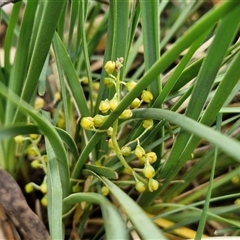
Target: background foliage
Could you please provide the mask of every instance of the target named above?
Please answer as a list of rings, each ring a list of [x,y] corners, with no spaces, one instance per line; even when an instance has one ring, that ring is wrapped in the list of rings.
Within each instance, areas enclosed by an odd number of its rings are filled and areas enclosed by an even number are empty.
[[[20,185],[33,186],[41,191],[34,194],[34,201],[39,197],[45,203],[47,197],[47,223],[52,239],[74,238],[89,239],[169,239],[193,238],[200,239],[203,234],[210,236],[217,235],[239,236],[239,164],[240,160],[239,125],[239,88],[240,68],[239,39],[240,5],[238,1],[224,1],[214,7],[209,1],[116,1],[32,1],[16,2],[9,16],[2,8],[0,15],[6,27],[1,47],[0,78],[0,165],[20,181]],[[135,180],[132,175],[126,172],[116,156],[108,147],[106,132],[85,131],[80,124],[80,119],[99,114],[99,105],[102,100],[113,98],[115,91],[104,84],[107,73],[103,67],[108,60],[116,61],[121,56],[124,60],[120,75],[121,80],[127,83],[133,80],[138,84],[129,92],[122,88],[121,100],[116,109],[110,113],[100,129],[105,130],[114,124],[123,111],[145,90],[152,92],[153,100],[134,110],[130,120],[120,122],[118,140],[120,147],[132,141],[143,132],[142,119],[154,119],[154,127],[138,140],[146,151],[154,151],[159,159],[152,165],[156,172],[155,179],[161,184],[157,191],[138,193],[135,188]],[[133,168],[142,167],[132,153],[125,161]],[[24,141],[19,143],[13,138],[20,135],[24,137]],[[103,186],[111,192],[104,197]],[[47,194],[41,187],[47,185]],[[137,146],[133,143],[132,150]]]

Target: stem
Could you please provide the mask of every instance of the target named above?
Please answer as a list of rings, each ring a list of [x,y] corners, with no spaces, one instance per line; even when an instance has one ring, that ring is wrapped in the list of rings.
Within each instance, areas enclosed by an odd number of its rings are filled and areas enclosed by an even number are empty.
[[[134,170],[131,168],[124,158],[118,144],[117,140],[118,122],[118,118],[114,121],[113,126],[112,141],[114,150],[118,158],[124,167],[132,174]],[[120,71],[118,71],[117,76],[115,79],[116,81],[116,96],[118,101],[120,101],[120,93],[121,89],[120,88],[121,84],[120,79]]]

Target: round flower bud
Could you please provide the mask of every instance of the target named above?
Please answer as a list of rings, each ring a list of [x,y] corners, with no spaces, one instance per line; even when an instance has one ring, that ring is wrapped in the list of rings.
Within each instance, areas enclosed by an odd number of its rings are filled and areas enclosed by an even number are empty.
[[[72,187],[72,192],[76,193],[81,191],[81,188],[79,184],[77,184]]]
[[[87,85],[89,83],[88,76],[87,78],[86,76],[82,78],[81,81],[83,84]]]
[[[110,108],[110,104],[108,99],[104,100],[103,100],[100,102],[99,109],[102,113],[107,113],[108,112]]]
[[[55,92],[54,95],[54,102],[56,102],[60,100],[61,99],[61,95],[60,92]]]
[[[105,70],[110,76],[115,70],[116,65],[114,61],[110,61],[106,62],[106,63],[104,67]]]
[[[98,82],[93,82],[92,85],[94,90],[98,91],[100,86],[100,83]]]
[[[47,186],[46,182],[45,182],[41,184],[40,188],[41,192],[45,194],[47,191]]]
[[[148,163],[146,163],[143,169],[143,173],[146,178],[150,178],[149,179],[154,177],[155,173],[155,169]]]
[[[34,108],[37,110],[41,109],[44,105],[45,102],[44,99],[43,99],[39,97],[37,97],[34,104]]]
[[[140,158],[138,158],[138,159],[141,164],[145,164],[146,162],[147,161],[145,156],[144,156]]]
[[[17,135],[19,136],[14,137],[15,142],[19,144],[23,143],[24,139],[25,138],[21,135]]]
[[[147,90],[143,90],[141,95],[141,99],[145,102],[148,103],[152,101],[153,100],[153,96],[151,92]]]
[[[135,81],[131,80],[132,81],[127,82],[125,85],[128,91],[130,91],[135,87],[137,83]]]
[[[154,123],[152,119],[147,119],[143,121],[143,125],[142,125],[146,130],[147,128],[150,129],[153,127]]]
[[[144,192],[146,189],[146,187],[144,183],[140,181],[137,181],[135,186],[136,190],[140,193]]]
[[[137,98],[136,97],[130,105],[131,108],[138,108],[141,104],[141,103],[140,99]]]
[[[81,120],[80,125],[85,129],[91,129],[94,125],[93,118],[91,117],[83,117]]]
[[[131,153],[131,148],[127,146],[125,146],[121,148],[122,155],[125,156],[125,157],[130,155]]]
[[[113,98],[109,101],[110,105],[110,109],[113,111],[116,109],[119,103],[120,102],[116,99],[118,98]]]
[[[29,137],[33,140],[34,140],[38,139],[39,135],[40,134],[30,134]]]
[[[110,137],[111,137],[113,132],[113,128],[111,127],[110,126],[107,130],[107,136]]]
[[[238,184],[240,181],[240,177],[238,176],[234,176],[231,180],[233,184]]]
[[[36,169],[40,167],[40,163],[39,160],[33,160],[31,163],[32,168],[35,168]]]
[[[107,196],[110,192],[109,188],[107,186],[103,186],[101,189],[101,191],[103,196]]]
[[[103,115],[98,114],[96,115],[95,115],[93,119],[94,125],[96,127],[101,127],[103,124],[107,116],[103,116]]]
[[[128,119],[132,117],[132,111],[129,109],[127,109],[123,111],[122,114],[118,117],[121,119]]]
[[[145,156],[150,164],[152,164],[157,160],[157,156],[155,152],[149,152],[145,154]]]
[[[114,85],[114,80],[113,79],[109,77],[105,77],[104,80],[104,84],[109,88],[113,87]]]
[[[108,146],[109,148],[114,149],[112,138],[111,137],[108,141]]]
[[[159,182],[156,180],[152,178],[150,178],[148,184],[148,188],[150,192],[156,191],[159,187]]]
[[[30,183],[29,183],[25,185],[25,192],[27,193],[31,193],[34,189],[33,185]]]
[[[43,198],[41,200],[41,204],[46,207],[47,207],[47,195],[45,194]]]
[[[139,145],[137,145],[135,150],[134,153],[138,158],[142,158],[145,154],[145,150]]]

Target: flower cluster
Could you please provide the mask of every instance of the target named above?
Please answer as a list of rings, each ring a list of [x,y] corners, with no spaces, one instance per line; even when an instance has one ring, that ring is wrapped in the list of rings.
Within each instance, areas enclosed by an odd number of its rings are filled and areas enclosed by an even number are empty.
[[[149,119],[144,120],[142,125],[144,129],[142,133],[134,140],[128,143],[120,148],[117,138],[118,128],[118,123],[119,119],[126,120],[132,118],[132,109],[140,107],[143,102],[149,103],[153,100],[153,96],[151,92],[147,90],[143,90],[139,97],[134,99],[127,109],[125,109],[111,127],[106,130],[97,129],[102,127],[110,112],[114,111],[120,103],[122,94],[121,90],[124,86],[128,92],[132,91],[137,84],[137,82],[133,81],[124,82],[120,80],[120,70],[123,65],[123,58],[119,58],[115,61],[107,61],[104,68],[108,75],[108,76],[104,78],[104,84],[109,88],[115,88],[115,95],[110,99],[105,99],[100,102],[99,109],[100,114],[97,114],[93,117],[83,117],[80,123],[82,127],[87,130],[98,131],[106,131],[108,138],[109,136],[108,145],[109,149],[113,151],[127,171],[132,174],[135,179],[136,183],[135,187],[137,191],[141,192],[145,191],[148,185],[148,190],[152,192],[158,189],[159,185],[158,181],[154,179],[155,174],[155,170],[152,165],[157,159],[157,154],[152,151],[146,153],[144,149],[141,145],[139,139],[154,126],[153,120]],[[132,154],[136,155],[135,156],[144,167],[140,169],[133,169],[124,159]],[[133,144],[137,145],[133,151],[130,146]],[[136,173],[141,171],[142,175]],[[105,195],[107,191],[103,191]]]

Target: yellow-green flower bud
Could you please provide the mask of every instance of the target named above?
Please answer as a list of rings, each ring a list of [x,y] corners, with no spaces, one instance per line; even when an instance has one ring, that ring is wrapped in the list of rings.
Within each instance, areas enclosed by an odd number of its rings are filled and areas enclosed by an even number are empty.
[[[155,173],[155,169],[148,163],[146,163],[143,169],[143,173],[146,178],[150,178],[149,179],[154,177]]]
[[[136,190],[140,193],[144,192],[146,190],[146,186],[143,182],[139,181],[137,181],[135,186]]]
[[[119,103],[118,99],[114,97],[115,98],[113,98],[109,101],[110,105],[110,109],[113,111],[116,109]]]
[[[114,80],[113,79],[109,77],[105,77],[104,80],[104,84],[109,88],[113,87],[114,85]]]
[[[19,144],[23,143],[24,139],[25,138],[21,135],[17,135],[19,136],[14,137],[15,142]]]
[[[92,85],[94,90],[98,91],[100,86],[99,82],[93,82]]]
[[[48,156],[47,155],[43,155],[42,158],[42,159],[46,164],[48,161]]]
[[[233,184],[238,184],[240,181],[240,177],[238,176],[234,176],[231,180]]]
[[[81,81],[83,84],[87,85],[89,83],[88,76],[87,78],[86,76],[82,78]]]
[[[110,104],[108,99],[104,100],[103,100],[100,102],[99,109],[102,113],[107,113],[108,112],[110,108]]]
[[[132,81],[128,81],[125,85],[128,91],[131,91],[137,84],[135,81],[131,80]]]
[[[38,139],[39,135],[40,134],[30,134],[29,137],[33,140],[34,140]]]
[[[47,191],[47,183],[45,182],[41,184],[40,188],[41,192],[45,194]]]
[[[156,180],[152,178],[150,178],[148,184],[148,188],[150,192],[156,191],[159,187],[159,182]]]
[[[95,115],[93,119],[94,125],[96,127],[101,127],[102,126],[104,122],[107,117],[108,116],[104,116],[102,115],[99,114]]]
[[[155,152],[149,152],[145,154],[145,156],[150,164],[152,164],[157,160],[157,156]]]
[[[38,156],[38,149],[34,146],[29,146],[27,149],[27,154],[30,156],[34,157]]]
[[[132,111],[129,109],[127,109],[123,111],[122,114],[118,117],[121,119],[128,119],[132,117]]]
[[[41,200],[41,204],[46,207],[47,207],[47,195],[45,194],[43,198]]]
[[[34,108],[37,110],[41,109],[44,105],[45,102],[44,99],[43,99],[39,97],[37,97],[34,104]]]
[[[131,153],[131,148],[127,146],[125,146],[121,148],[122,155],[125,156],[129,156]]]
[[[107,196],[110,192],[109,188],[107,186],[103,186],[101,189],[101,191],[103,196]]]
[[[25,185],[25,192],[27,193],[31,193],[34,189],[33,185],[31,184],[33,183],[29,183]]]
[[[111,137],[108,141],[108,147],[112,149],[114,148],[112,139]]]
[[[54,102],[56,102],[60,100],[61,99],[61,95],[60,92],[55,92],[54,95]]]
[[[91,129],[94,125],[93,118],[91,117],[83,117],[81,120],[80,125],[85,129]]]
[[[148,103],[152,101],[153,100],[153,96],[151,92],[147,90],[143,90],[141,95],[141,99],[145,102]]]
[[[81,188],[79,185],[80,184],[77,184],[72,187],[72,191],[75,193],[80,192]]]
[[[152,119],[147,119],[143,121],[143,125],[142,125],[146,130],[147,128],[150,129],[153,127],[154,123]]]
[[[105,70],[110,76],[115,70],[116,65],[114,61],[110,61],[106,62],[106,63],[104,67]]]
[[[138,159],[141,164],[145,164],[146,162],[146,157],[144,156],[140,158],[138,158]]]
[[[137,145],[135,150],[134,153],[138,158],[142,158],[145,154],[145,150],[139,145]]]
[[[110,126],[107,130],[107,136],[110,137],[111,137],[113,132],[113,128],[111,127]]]
[[[40,163],[39,160],[33,160],[31,163],[32,168],[35,168],[36,169],[40,167]]]
[[[234,203],[235,205],[240,204],[240,199],[238,199],[240,198],[236,199]]]
[[[130,105],[131,108],[138,108],[141,104],[141,103],[140,99],[137,98],[136,97]]]

